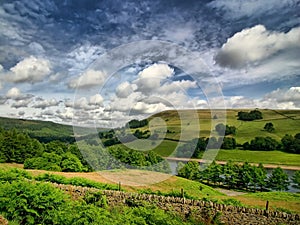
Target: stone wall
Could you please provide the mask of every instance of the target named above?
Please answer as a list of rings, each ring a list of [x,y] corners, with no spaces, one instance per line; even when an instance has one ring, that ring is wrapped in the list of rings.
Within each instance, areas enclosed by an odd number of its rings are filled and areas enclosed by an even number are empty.
[[[186,216],[193,214],[194,216],[198,216],[206,220],[213,217],[217,212],[221,212],[221,221],[226,224],[242,225],[249,224],[255,225],[256,224],[273,225],[285,224],[300,225],[300,214],[288,214],[283,212],[273,211],[269,211],[258,209],[225,205],[207,201],[184,199],[186,198],[172,197],[168,197],[155,195],[132,193],[105,190],[100,192],[105,195],[109,205],[125,204],[129,205],[133,203],[137,203],[143,201],[150,202],[157,205],[160,209],[175,211]],[[79,187],[68,185],[54,184],[59,188],[71,194],[75,198],[83,197],[88,192],[94,192],[99,191],[98,189]]]

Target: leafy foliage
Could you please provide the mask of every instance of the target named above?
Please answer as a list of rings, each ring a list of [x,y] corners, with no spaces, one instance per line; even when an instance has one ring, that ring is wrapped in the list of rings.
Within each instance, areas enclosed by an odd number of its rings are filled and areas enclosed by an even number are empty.
[[[263,119],[262,113],[258,110],[253,110],[249,112],[244,112],[242,111],[238,112],[238,119],[240,120],[247,121],[251,121],[256,120]]]
[[[136,120],[135,119],[130,121],[126,124],[126,127],[131,128],[136,128],[143,127],[148,125],[148,121],[147,119],[141,120],[142,121]]]
[[[287,152],[300,154],[300,133],[297,133],[294,137],[291,135],[286,134],[281,140],[283,150]]]
[[[268,180],[268,184],[271,189],[280,191],[287,190],[288,190],[289,183],[289,179],[287,174],[279,167],[277,167],[277,168],[273,170],[271,175]]]
[[[189,179],[194,180],[198,180],[202,182],[210,185],[210,184],[228,188],[231,189],[252,190],[257,191],[255,190],[263,191],[267,189],[278,190],[286,190],[289,184],[288,175],[280,168],[274,169],[270,177],[268,179],[266,171],[262,164],[259,164],[259,166],[253,166],[246,162],[242,165],[235,164],[229,161],[225,165],[221,166],[214,162],[213,162],[208,166],[204,169],[200,168],[198,163],[194,161],[191,161],[186,164],[179,163],[177,168],[179,176]]]
[[[273,132],[275,129],[273,123],[269,122],[265,124],[264,129],[265,130],[269,132]]]
[[[234,126],[225,125],[222,123],[220,123],[215,126],[215,130],[217,131],[219,135],[232,135],[230,134],[235,135],[236,133],[236,127]]]
[[[280,145],[279,144],[276,140],[270,137],[255,137],[255,139],[251,140],[250,143],[247,142],[243,144],[243,149],[246,150],[257,150],[270,151],[278,149]]]
[[[292,180],[294,184],[293,186],[299,189],[300,189],[300,171],[296,171],[293,176],[292,179]]]
[[[18,224],[63,224],[67,225],[80,224],[129,224],[178,224],[192,224],[174,213],[164,211],[151,204],[145,203],[139,206],[131,207],[126,206],[118,207],[109,207],[106,203],[106,199],[102,195],[97,193],[84,197],[84,200],[77,201],[71,200],[69,196],[64,193],[60,190],[47,183],[36,183],[31,181],[25,180],[16,181],[12,179],[11,182],[0,183],[0,214],[9,220],[14,221]]]

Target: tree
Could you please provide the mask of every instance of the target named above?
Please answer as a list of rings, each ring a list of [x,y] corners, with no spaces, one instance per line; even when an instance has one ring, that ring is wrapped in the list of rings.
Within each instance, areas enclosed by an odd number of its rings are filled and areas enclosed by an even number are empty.
[[[281,169],[283,168],[277,167],[272,172],[272,173],[268,179],[268,185],[271,189],[279,191],[288,190],[289,183],[289,179],[287,174]]]
[[[198,178],[199,178],[199,163],[194,161],[190,161],[182,167],[178,172],[178,176],[180,176],[189,179],[194,180]],[[182,165],[177,165],[179,170],[179,166],[181,167]]]
[[[293,187],[297,187],[295,188],[300,189],[300,171],[296,171],[293,176],[292,178],[293,184],[294,182]]]
[[[269,122],[265,124],[264,129],[265,130],[269,132],[273,132],[275,129],[273,123]]]
[[[238,185],[237,183],[238,188],[242,189],[244,188],[248,189],[250,184],[253,182],[253,170],[251,165],[247,162],[246,162],[241,166],[239,166],[238,175]]]
[[[300,135],[299,133],[294,136],[287,134],[286,134],[281,140],[283,150],[287,152],[295,153],[300,154],[300,138],[299,140]]]
[[[209,165],[209,166],[207,170],[208,171],[204,171],[207,173],[207,179],[213,182],[214,184],[223,182],[222,173],[222,166],[218,164],[214,161]]]
[[[238,165],[234,164],[230,161],[229,161],[223,166],[224,180],[224,184],[227,185],[229,189],[236,187],[239,181],[237,180],[239,179],[238,174],[239,170]]]
[[[279,144],[276,140],[270,137],[254,137],[256,138],[252,140],[251,139],[250,144],[247,142],[243,144],[243,148],[246,150],[259,150],[270,151],[275,150],[278,148]]]
[[[83,166],[79,159],[73,154],[69,152],[63,154],[62,159],[60,164],[61,170],[65,172],[82,172],[83,170]]]
[[[225,125],[222,123],[220,123],[215,126],[215,130],[217,131],[219,135],[232,135],[230,134],[235,135],[236,133],[236,127],[234,126]]]
[[[249,112],[244,112],[242,111],[238,112],[238,120],[249,121],[251,121],[261,119],[263,118],[262,114],[259,110],[255,109],[257,110],[253,110]]]
[[[261,192],[265,187],[267,182],[267,174],[266,170],[261,163],[257,166],[259,167],[253,167],[252,177],[253,175],[252,183],[250,185],[255,189],[259,188]]]
[[[221,147],[223,149],[235,149],[236,147],[236,140],[233,138],[228,137],[224,137]]]

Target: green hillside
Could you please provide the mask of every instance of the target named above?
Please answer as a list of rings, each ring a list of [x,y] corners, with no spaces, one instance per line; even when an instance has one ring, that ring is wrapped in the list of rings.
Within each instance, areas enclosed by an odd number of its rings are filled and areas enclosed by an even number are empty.
[[[300,110],[270,110],[266,109],[260,110],[263,115],[263,119],[251,121],[242,121],[237,119],[237,115],[239,111],[250,111],[250,109],[228,109],[226,112],[226,124],[237,127],[237,133],[235,136],[237,143],[241,144],[254,138],[254,137],[261,136],[265,137],[269,136],[279,141],[285,134],[289,134],[294,135],[300,132]],[[211,130],[212,120],[217,123],[223,121],[223,120],[217,118],[213,119],[215,115],[218,117],[218,111],[214,110],[216,112],[213,116],[210,110],[197,110],[199,121],[198,123],[196,118],[185,119],[181,120],[179,116],[180,111],[164,111],[149,117],[149,120],[159,117],[165,121],[167,125],[167,128],[170,132],[166,134],[167,138],[179,140],[181,133],[181,127],[185,128],[187,126],[190,133],[191,134],[186,136],[190,139],[196,138],[197,134],[196,129],[198,129],[197,123],[200,124],[200,137],[209,137]],[[264,130],[264,125],[269,122],[273,122],[275,129],[275,131],[271,133]],[[181,124],[183,121],[189,121],[189,124]],[[188,115],[188,110],[184,110],[184,115]],[[215,133],[214,126],[212,132]]]
[[[74,141],[73,134],[73,127],[69,125],[65,125],[59,124],[49,121],[28,120],[8,118],[0,117],[0,127],[4,129],[15,129],[19,131],[20,132],[28,133],[30,137],[36,138],[42,142],[48,142],[52,140],[70,141]]]

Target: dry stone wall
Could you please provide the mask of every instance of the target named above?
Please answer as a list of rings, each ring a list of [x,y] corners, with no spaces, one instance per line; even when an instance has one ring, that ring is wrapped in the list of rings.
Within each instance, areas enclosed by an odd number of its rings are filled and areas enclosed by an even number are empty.
[[[109,205],[114,205],[125,204],[129,205],[135,202],[137,203],[143,201],[150,202],[157,205],[160,209],[175,211],[184,215],[188,216],[192,214],[203,218],[209,217],[213,217],[217,212],[221,212],[221,221],[226,224],[233,225],[244,225],[248,224],[255,225],[284,225],[282,224],[300,225],[300,214],[288,214],[284,212],[273,211],[269,211],[258,209],[225,205],[207,201],[194,200],[176,197],[169,197],[146,194],[130,193],[118,191],[112,191],[107,190],[101,191],[104,196],[105,195]],[[88,192],[95,192],[100,191],[97,189],[67,185],[55,184],[59,188],[71,194],[75,198],[83,197]]]

